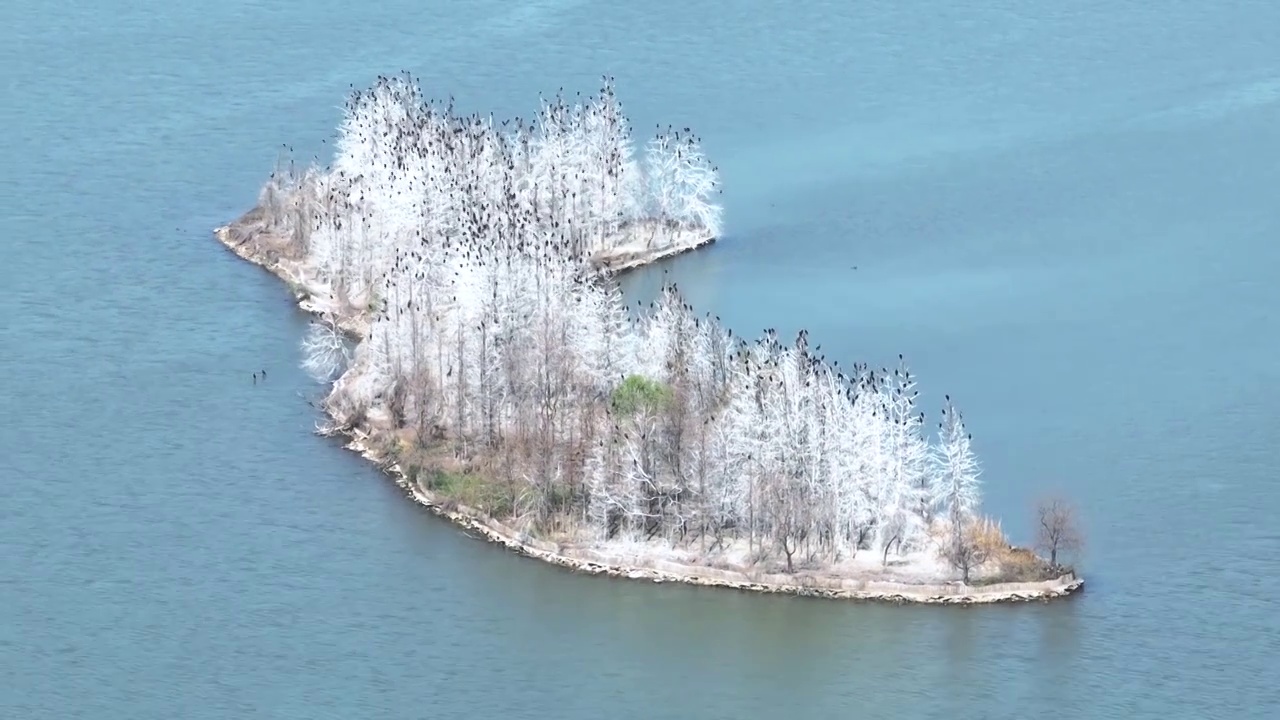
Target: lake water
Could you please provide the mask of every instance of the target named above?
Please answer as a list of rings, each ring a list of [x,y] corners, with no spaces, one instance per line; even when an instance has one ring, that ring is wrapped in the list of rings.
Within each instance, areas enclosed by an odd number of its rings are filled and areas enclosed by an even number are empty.
[[[1269,2],[889,2],[394,2],[10,2],[0,32],[0,242],[0,514],[0,718],[291,718],[1025,718],[1273,718],[1280,714],[1280,630],[1274,599],[1280,594],[1280,372],[1275,275],[1280,265],[1280,5]],[[501,552],[416,509],[359,458],[316,436],[296,346],[305,322],[281,283],[217,246],[209,231],[251,205],[281,143],[303,156],[325,152],[347,87],[406,68],[466,109],[527,114],[540,91],[594,89],[600,72],[612,73],[640,135],[657,123],[694,126],[723,173],[728,231],[721,244],[630,278],[636,293],[650,292],[664,273],[741,334],[808,327],[830,357],[884,363],[904,352],[921,376],[930,410],[947,391],[964,407],[986,468],[987,505],[1017,540],[1029,540],[1032,499],[1056,488],[1079,502],[1088,531],[1087,592],[1067,602],[969,609],[848,604],[579,577]]]

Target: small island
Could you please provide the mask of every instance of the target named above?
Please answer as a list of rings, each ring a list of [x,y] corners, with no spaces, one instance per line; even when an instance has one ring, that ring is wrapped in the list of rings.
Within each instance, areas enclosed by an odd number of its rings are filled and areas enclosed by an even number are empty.
[[[328,388],[322,434],[338,434],[391,475],[410,498],[477,534],[529,556],[582,572],[823,597],[962,604],[1065,597],[1084,583],[1071,569],[1008,543],[1000,525],[980,512],[979,468],[962,415],[948,399],[930,439],[911,371],[830,364],[804,332],[787,345],[772,330],[749,342],[686,304],[672,285],[648,308],[628,307],[614,278],[616,273],[713,242],[720,234],[719,176],[689,128],[662,128],[638,153],[610,78],[593,98],[544,100],[532,120],[459,114],[450,102],[427,100],[411,77],[386,77],[349,97],[329,168],[278,163],[252,211],[215,233],[230,250],[280,276],[315,320],[304,341],[304,367]]]

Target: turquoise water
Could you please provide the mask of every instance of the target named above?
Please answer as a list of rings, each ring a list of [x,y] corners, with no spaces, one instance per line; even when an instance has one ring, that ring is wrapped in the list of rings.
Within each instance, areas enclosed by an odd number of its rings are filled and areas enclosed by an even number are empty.
[[[695,717],[1275,717],[1280,640],[1273,599],[1280,593],[1276,328],[1280,166],[1280,5],[1110,2],[446,3],[47,3],[13,0],[0,31],[0,127],[3,131],[0,323],[0,718]],[[830,356],[884,363],[903,351],[921,375],[931,402],[947,391],[963,404],[986,468],[988,506],[1018,540],[1028,538],[1032,498],[1057,487],[1079,501],[1089,531],[1088,592],[1066,603],[962,610],[831,603],[577,577],[479,544],[410,505],[360,459],[311,433],[310,386],[296,366],[304,318],[279,281],[225,253],[208,232],[249,206],[281,143],[304,157],[325,151],[347,85],[406,68],[469,110],[527,113],[540,91],[592,89],[600,72],[613,74],[636,127],[693,125],[724,174],[728,234],[718,246],[630,278],[640,296],[666,276],[741,333],[807,327]]]

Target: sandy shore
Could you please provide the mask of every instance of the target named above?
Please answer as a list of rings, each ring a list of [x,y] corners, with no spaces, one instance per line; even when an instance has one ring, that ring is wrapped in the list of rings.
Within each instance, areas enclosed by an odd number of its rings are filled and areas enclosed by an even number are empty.
[[[655,249],[649,249],[642,240],[621,245],[603,253],[599,253],[592,257],[593,262],[599,267],[610,273],[620,273],[703,247],[714,242],[716,238],[698,234],[687,230],[668,231],[663,245]],[[630,231],[632,236],[644,237],[645,228],[634,228]]]
[[[379,445],[368,427],[346,430],[350,442],[345,446],[379,465],[412,500],[478,536],[524,555],[579,572],[622,578],[729,588],[746,591],[841,599],[938,604],[979,604],[1041,600],[1067,596],[1083,587],[1083,579],[1071,573],[1058,578],[1036,582],[981,585],[904,583],[869,578],[820,576],[803,573],[789,575],[735,570],[657,560],[625,562],[593,548],[565,546],[528,537],[478,510],[449,502],[409,479],[398,465],[378,455],[372,448]],[[713,240],[690,235],[677,245],[648,253],[639,248],[622,250],[599,260],[601,265],[616,273],[705,245]],[[262,267],[292,284],[297,277],[297,268],[287,268],[272,259],[255,256],[252,244],[235,242],[229,225],[214,231],[219,241],[240,257]],[[357,337],[365,336],[358,322],[343,323],[343,329]],[[317,310],[300,294],[299,306],[311,312]]]

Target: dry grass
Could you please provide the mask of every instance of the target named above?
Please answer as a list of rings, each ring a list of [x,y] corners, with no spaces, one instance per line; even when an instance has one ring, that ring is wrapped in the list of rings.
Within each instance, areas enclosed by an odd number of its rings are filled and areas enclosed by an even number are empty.
[[[988,518],[981,518],[978,527],[978,542],[986,554],[986,571],[983,582],[997,583],[1016,582],[1031,582],[1049,579],[1054,575],[1045,561],[1030,550],[1011,545],[1002,530],[999,523]]]
[[[970,534],[979,556],[984,560],[973,572],[971,582],[975,585],[983,585],[1012,582],[1036,582],[1055,576],[1047,562],[1028,549],[1012,546],[999,521],[985,516],[979,516],[971,521],[966,531]],[[945,557],[950,540],[951,524],[946,520],[938,520],[930,529],[930,535],[939,551],[940,557]]]
[[[999,521],[986,516],[982,516],[975,519],[970,529],[976,546],[989,558],[994,557],[1009,547],[1008,539]]]

